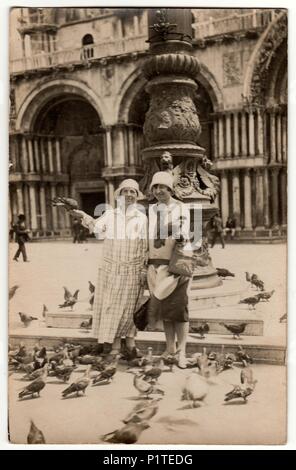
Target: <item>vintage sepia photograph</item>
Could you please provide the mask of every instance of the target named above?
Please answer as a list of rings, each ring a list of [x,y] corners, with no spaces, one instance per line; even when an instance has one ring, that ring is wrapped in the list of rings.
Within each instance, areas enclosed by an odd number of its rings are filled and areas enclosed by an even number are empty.
[[[175,445],[284,445],[287,441],[287,296],[288,10],[284,8],[78,7],[17,7],[9,11],[9,205],[8,420],[7,439],[14,444],[105,444]]]

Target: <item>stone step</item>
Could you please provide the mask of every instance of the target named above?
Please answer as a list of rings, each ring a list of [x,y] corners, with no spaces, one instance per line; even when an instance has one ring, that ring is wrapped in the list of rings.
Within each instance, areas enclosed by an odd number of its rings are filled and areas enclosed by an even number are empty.
[[[46,314],[45,321],[47,327],[52,328],[62,328],[79,329],[82,322],[89,320],[92,316],[92,312],[82,312],[60,311],[58,312],[49,312]]]
[[[208,351],[220,351],[223,344],[225,352],[237,352],[238,345],[242,345],[246,352],[253,357],[254,361],[262,363],[284,365],[286,361],[286,349],[284,337],[242,336],[240,340],[235,340],[231,335],[208,335],[204,340],[200,339],[195,335],[189,334],[187,345],[187,354],[191,354],[197,352],[201,352],[205,346]],[[11,331],[9,338],[9,343],[13,348],[18,346],[22,342],[30,349],[37,343],[48,348],[57,346],[65,342],[84,344],[96,344],[96,339],[92,337],[90,331],[83,331],[76,329],[49,328],[43,327],[35,327],[21,328]],[[152,347],[154,355],[161,354],[165,349],[165,338],[163,332],[138,332],[136,339],[137,345],[144,353],[148,347]]]
[[[214,308],[232,305],[237,305],[240,300],[247,295],[249,287],[248,283],[243,281],[239,281],[233,278],[223,280],[223,285],[208,289],[197,289],[191,288],[189,295],[189,310],[196,309],[205,309]]]

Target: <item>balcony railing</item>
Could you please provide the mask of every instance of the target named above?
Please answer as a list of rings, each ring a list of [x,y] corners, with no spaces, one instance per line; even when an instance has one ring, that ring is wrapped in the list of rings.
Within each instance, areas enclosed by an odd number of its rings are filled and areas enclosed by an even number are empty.
[[[128,53],[145,51],[150,46],[144,41],[148,40],[146,35],[144,36],[125,38],[120,40],[104,42],[104,43],[93,44],[75,49],[67,49],[51,52],[44,52],[32,55],[33,56],[12,60],[10,62],[10,73],[18,73],[32,70],[65,65],[70,65],[90,61],[96,59],[124,54]]]
[[[211,18],[204,22],[197,22],[192,25],[195,32],[195,39],[203,39],[208,37],[252,29],[263,28],[267,26],[277,15],[276,11],[273,9],[268,10],[264,9],[259,10],[252,10],[245,13],[233,15],[221,18]]]

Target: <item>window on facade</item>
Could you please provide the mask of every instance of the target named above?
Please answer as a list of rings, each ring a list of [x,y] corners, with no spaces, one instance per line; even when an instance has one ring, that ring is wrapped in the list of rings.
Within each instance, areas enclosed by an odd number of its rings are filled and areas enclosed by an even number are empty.
[[[86,34],[82,39],[82,59],[90,59],[94,57],[94,48],[91,46],[94,44],[94,40],[92,35],[90,34]]]

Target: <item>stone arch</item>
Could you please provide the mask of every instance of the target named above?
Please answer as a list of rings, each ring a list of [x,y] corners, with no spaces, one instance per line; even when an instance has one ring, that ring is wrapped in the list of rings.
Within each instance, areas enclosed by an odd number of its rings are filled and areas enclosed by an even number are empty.
[[[214,76],[210,71],[204,63],[200,63],[200,70],[196,78],[197,81],[205,88],[209,95],[213,105],[213,111],[216,112],[223,110],[224,104],[223,94],[219,86],[217,81]]]
[[[267,106],[272,106],[275,104],[287,104],[287,48],[285,43],[282,43],[278,50],[278,52],[273,59],[271,66],[271,71],[270,78],[266,92],[266,102]]]
[[[144,89],[147,82],[146,78],[143,75],[141,70],[137,68],[129,76],[123,83],[120,89],[118,99],[115,105],[117,111],[116,113],[118,122],[128,123],[128,119],[130,108],[134,100],[140,91]]]
[[[104,107],[102,102],[98,96],[85,83],[69,79],[63,79],[61,80],[52,80],[42,84],[33,90],[25,99],[21,105],[16,120],[16,130],[24,132],[30,132],[34,127],[35,120],[39,112],[43,106],[57,96],[65,94],[77,95],[82,97],[92,105],[97,112],[103,127],[104,125]]]
[[[265,99],[266,89],[268,80],[269,70],[275,56],[278,52],[279,47],[287,41],[287,16],[285,12],[282,12],[271,22],[261,36],[250,58],[246,72],[243,90],[243,96],[248,102],[256,104],[263,104]]]

